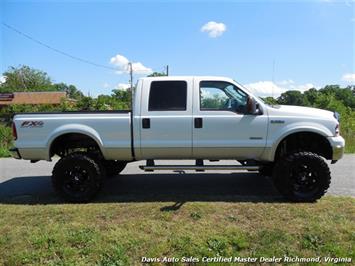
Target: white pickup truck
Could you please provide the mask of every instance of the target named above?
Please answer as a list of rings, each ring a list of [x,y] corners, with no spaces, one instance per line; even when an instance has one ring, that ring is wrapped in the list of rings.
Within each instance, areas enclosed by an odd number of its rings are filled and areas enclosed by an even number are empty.
[[[130,161],[147,160],[146,165],[139,166],[144,171],[165,170],[239,170],[258,171],[263,175],[272,175],[276,189],[291,201],[314,201],[320,198],[327,190],[330,184],[330,172],[325,159],[335,162],[342,157],[345,143],[343,138],[339,135],[339,118],[337,113],[313,108],[290,106],[270,106],[232,79],[221,77],[179,76],[141,78],[133,91],[132,111],[37,113],[17,114],[13,121],[13,132],[16,148],[11,149],[14,158],[35,161],[42,160],[50,161],[55,154],[60,157],[54,168],[52,177],[53,185],[56,191],[67,200],[73,202],[87,202],[96,195],[105,176],[119,174]],[[154,159],[193,159],[197,162],[192,165],[155,165]],[[216,161],[220,159],[236,160],[236,165],[205,165],[204,160]]]

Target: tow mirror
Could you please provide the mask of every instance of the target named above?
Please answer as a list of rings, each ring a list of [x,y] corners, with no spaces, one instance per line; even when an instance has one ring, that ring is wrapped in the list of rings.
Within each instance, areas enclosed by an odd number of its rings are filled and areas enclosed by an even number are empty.
[[[257,115],[257,103],[253,97],[249,96],[248,95],[247,106],[247,114],[256,115]]]

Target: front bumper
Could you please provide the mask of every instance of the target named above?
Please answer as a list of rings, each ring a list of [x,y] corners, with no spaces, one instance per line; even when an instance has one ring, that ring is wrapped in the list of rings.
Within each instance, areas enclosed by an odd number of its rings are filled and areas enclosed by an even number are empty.
[[[331,145],[332,149],[332,160],[335,161],[336,161],[342,158],[344,153],[345,143],[345,141],[343,137],[339,136],[335,137],[328,137],[328,139]]]
[[[14,148],[9,149],[10,152],[13,158],[18,159],[22,159],[21,155],[20,154],[18,149],[14,147]]]

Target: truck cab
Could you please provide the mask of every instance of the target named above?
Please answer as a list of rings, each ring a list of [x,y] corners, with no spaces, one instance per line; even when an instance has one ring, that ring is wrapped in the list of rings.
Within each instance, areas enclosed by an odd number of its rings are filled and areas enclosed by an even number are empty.
[[[134,97],[133,120],[133,128],[135,144],[135,157],[141,159],[196,159],[200,158],[209,159],[256,159],[261,157],[265,147],[267,136],[268,116],[262,102],[232,80],[227,78],[215,77],[162,77],[160,78],[144,78],[138,81]]]

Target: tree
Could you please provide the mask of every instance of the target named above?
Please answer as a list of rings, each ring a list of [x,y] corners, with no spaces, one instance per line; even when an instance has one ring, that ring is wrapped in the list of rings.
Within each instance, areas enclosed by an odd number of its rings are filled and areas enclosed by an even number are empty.
[[[115,106],[114,110],[115,109],[130,109],[131,107],[131,102],[132,96],[131,92],[127,90],[123,90],[115,89],[116,90],[112,90],[112,93],[111,97],[114,98]]]
[[[263,98],[264,102],[270,105],[277,105],[278,103],[276,99],[272,97],[268,96],[270,97],[267,97]]]
[[[163,76],[167,76],[166,73],[162,72],[153,72],[153,73],[148,75],[147,77],[156,77]]]
[[[80,101],[77,102],[77,107],[79,110],[86,111],[90,111],[95,110],[96,103],[94,99],[90,97],[86,96],[83,96]]]
[[[67,93],[67,95],[69,98],[79,100],[84,97],[84,94],[73,85],[68,85],[65,83],[58,83],[52,85],[54,89],[54,90],[58,91],[62,91]]]
[[[304,95],[299,91],[292,90],[282,93],[280,97],[278,97],[277,102],[280,104],[291,105],[295,105],[304,106]]]
[[[51,81],[47,73],[36,69],[31,68],[24,65],[17,68],[11,66],[6,72],[2,73],[5,78],[5,82],[0,84],[0,93],[5,93],[21,91],[49,91],[56,90],[52,86]]]

